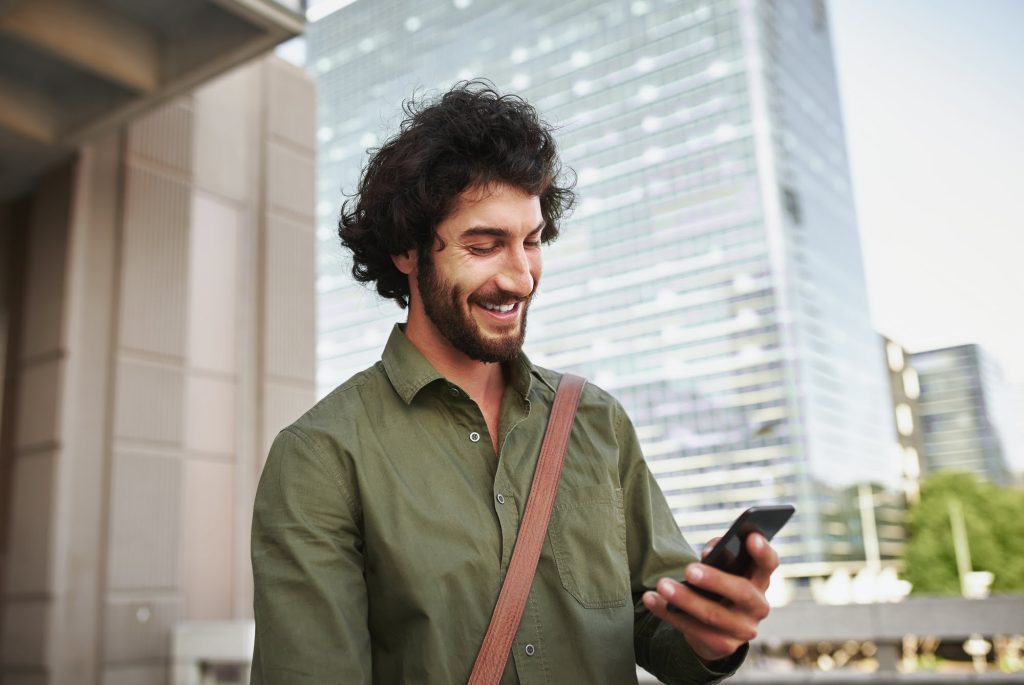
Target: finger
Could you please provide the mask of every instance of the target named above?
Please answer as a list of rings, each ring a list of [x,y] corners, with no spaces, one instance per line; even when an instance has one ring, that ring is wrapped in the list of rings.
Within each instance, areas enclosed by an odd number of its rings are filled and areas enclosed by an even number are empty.
[[[667,600],[659,592],[649,591],[642,596],[644,604],[650,612],[682,634],[700,658],[712,661],[727,657],[732,654],[747,641],[726,632],[705,624],[685,613],[669,613]]]
[[[759,619],[755,617],[755,613],[743,607],[727,606],[717,601],[706,598],[672,579],[664,578],[657,583],[657,592],[664,600],[704,625],[743,641],[748,641],[756,635],[756,626]],[[767,614],[767,605],[763,611]]]
[[[722,597],[727,607],[744,616],[744,621],[751,621],[755,624],[767,616],[770,608],[763,591],[749,579],[727,573],[703,564],[690,564],[685,571],[686,580],[692,585],[714,593]],[[697,595],[702,600],[716,605],[721,603]],[[691,609],[687,612],[702,618],[702,614],[695,614]],[[702,611],[707,609],[701,605]]]
[[[768,588],[771,575],[779,567],[779,557],[777,553],[762,535],[753,532],[746,540],[747,549],[751,556],[753,561],[752,569],[748,577],[754,585],[763,592]]]
[[[649,591],[644,594],[643,599],[645,606],[655,615],[674,626],[678,630],[691,632],[698,631],[702,634],[708,636],[715,635],[727,638],[731,637],[728,632],[707,624],[682,611],[676,612],[669,612],[670,603],[660,591]]]
[[[704,547],[701,553],[701,558],[702,560],[707,557],[707,556],[718,542],[721,540],[721,537],[715,537],[708,541]]]
[[[750,641],[708,627],[690,616],[683,614],[674,614],[678,619],[676,629],[683,634],[687,641],[701,657],[709,661],[716,661],[734,654],[742,645]],[[752,633],[756,638],[756,630]]]

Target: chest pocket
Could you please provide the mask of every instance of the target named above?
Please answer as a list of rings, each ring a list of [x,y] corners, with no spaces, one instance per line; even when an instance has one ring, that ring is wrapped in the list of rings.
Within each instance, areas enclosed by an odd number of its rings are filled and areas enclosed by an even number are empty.
[[[597,485],[561,492],[552,513],[548,533],[562,585],[585,608],[622,607],[630,596],[625,523],[621,489],[607,485]]]

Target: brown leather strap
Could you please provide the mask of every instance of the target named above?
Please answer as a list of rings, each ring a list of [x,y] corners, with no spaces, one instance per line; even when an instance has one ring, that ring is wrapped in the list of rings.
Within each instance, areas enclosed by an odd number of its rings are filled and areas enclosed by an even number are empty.
[[[506,576],[489,625],[469,679],[469,685],[493,685],[498,683],[503,673],[531,586],[545,536],[579,399],[586,381],[577,375],[563,374],[552,408],[526,507]]]

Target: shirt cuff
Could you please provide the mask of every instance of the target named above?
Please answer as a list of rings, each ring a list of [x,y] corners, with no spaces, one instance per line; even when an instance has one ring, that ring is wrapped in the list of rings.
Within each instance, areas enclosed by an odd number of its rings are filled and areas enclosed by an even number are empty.
[[[749,649],[749,643],[745,643],[731,655],[715,662],[709,665],[697,658],[698,663],[702,666],[706,674],[713,679],[708,682],[716,683],[725,678],[734,674],[745,660]]]
[[[646,649],[645,657],[640,664],[667,685],[716,685],[734,674],[744,661],[749,650],[749,643],[743,645],[732,655],[712,664],[712,668],[706,667],[681,634],[670,625],[660,620],[645,645]]]

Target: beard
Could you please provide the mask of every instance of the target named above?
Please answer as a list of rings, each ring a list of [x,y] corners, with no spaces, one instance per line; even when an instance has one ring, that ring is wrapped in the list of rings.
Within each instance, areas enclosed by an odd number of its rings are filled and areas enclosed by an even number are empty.
[[[520,354],[526,333],[526,315],[533,293],[523,299],[501,290],[495,290],[489,294],[466,298],[462,289],[439,274],[428,251],[420,253],[417,283],[426,315],[438,330],[454,347],[474,360],[489,363],[499,363],[511,361]],[[487,336],[474,319],[469,309],[474,303],[506,303],[516,301],[521,308],[518,326],[507,333],[493,337]]]

